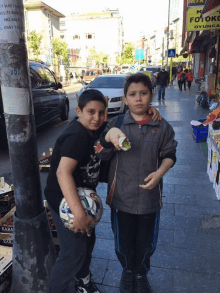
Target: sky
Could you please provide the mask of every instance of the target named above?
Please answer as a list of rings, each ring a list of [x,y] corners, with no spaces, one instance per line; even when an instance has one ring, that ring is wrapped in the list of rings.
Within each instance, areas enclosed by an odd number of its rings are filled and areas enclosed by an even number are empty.
[[[83,9],[92,10],[94,11],[106,8],[119,8],[121,15],[123,16],[124,22],[125,42],[129,41],[135,41],[139,39],[142,32],[147,33],[152,33],[156,29],[160,28],[164,28],[167,24],[168,20],[168,4],[169,0],[140,0],[136,1],[132,0],[128,1],[120,0],[83,0],[78,2],[71,0],[40,0],[47,4],[65,15],[70,15],[70,13],[77,10],[79,11]]]

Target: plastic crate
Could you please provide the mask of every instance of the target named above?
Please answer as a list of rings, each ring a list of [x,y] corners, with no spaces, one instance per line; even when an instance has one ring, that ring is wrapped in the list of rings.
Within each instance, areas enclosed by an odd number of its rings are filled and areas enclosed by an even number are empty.
[[[206,126],[192,126],[193,130],[193,135],[196,141],[197,144],[200,140],[206,140],[208,136],[208,125]],[[201,119],[197,121],[202,122],[206,121],[206,119],[205,119]]]

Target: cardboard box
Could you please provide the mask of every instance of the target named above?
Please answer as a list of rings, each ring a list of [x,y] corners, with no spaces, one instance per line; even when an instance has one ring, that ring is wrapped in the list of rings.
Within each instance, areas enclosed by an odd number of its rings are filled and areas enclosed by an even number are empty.
[[[11,226],[8,225],[7,222],[12,216],[13,218],[14,213],[16,209],[16,207],[13,207],[5,216],[0,219],[0,232],[3,233],[13,233],[13,225]]]
[[[0,199],[5,199],[6,196],[9,196],[14,195],[14,190],[13,185],[9,185],[5,182],[4,177],[0,177]]]
[[[11,233],[0,233],[0,245],[7,246],[8,246],[12,247],[13,245],[13,234]]]
[[[12,276],[12,247],[0,246],[0,292],[9,292],[10,286],[11,286]]]

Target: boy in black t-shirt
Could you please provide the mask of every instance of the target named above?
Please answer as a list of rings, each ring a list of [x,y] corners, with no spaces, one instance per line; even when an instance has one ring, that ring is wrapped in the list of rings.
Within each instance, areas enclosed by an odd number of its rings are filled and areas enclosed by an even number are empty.
[[[98,289],[91,280],[91,274],[89,270],[91,257],[95,242],[95,229],[89,230],[90,224],[95,224],[93,218],[85,214],[77,193],[77,187],[87,187],[95,190],[99,179],[100,161],[95,154],[94,149],[94,144],[104,130],[107,124],[104,120],[105,118],[106,100],[102,93],[96,90],[86,90],[80,95],[78,106],[76,110],[78,118],[75,118],[57,140],[52,155],[50,172],[48,176],[47,183],[45,190],[45,196],[48,202],[58,234],[60,251],[51,275],[49,289],[50,293],[74,292],[73,283],[74,276],[76,277],[75,292],[80,292],[99,293]],[[59,205],[64,196],[74,216],[74,222],[69,229],[64,226],[59,215]],[[154,114],[152,118],[156,119],[160,118],[158,111],[154,107],[149,111]]]
[[[104,129],[105,125],[103,125],[105,117],[106,102],[102,93],[96,90],[87,90],[82,93],[79,100],[79,104],[76,110],[78,118],[75,118],[69,125],[56,142],[52,156],[50,172],[48,178],[45,190],[45,196],[48,202],[58,234],[60,251],[51,275],[49,292],[54,293],[60,293],[65,292],[73,286],[73,277],[76,276],[76,292],[89,292],[93,293],[99,291],[95,285],[91,282],[91,275],[89,269],[92,251],[95,243],[95,228],[91,232],[89,229],[90,224],[95,224],[94,219],[85,213],[77,193],[77,187],[87,187],[95,190],[98,183],[100,160],[96,157],[93,146],[100,134]],[[64,196],[74,216],[74,222],[69,229],[65,228],[59,216],[59,205]]]

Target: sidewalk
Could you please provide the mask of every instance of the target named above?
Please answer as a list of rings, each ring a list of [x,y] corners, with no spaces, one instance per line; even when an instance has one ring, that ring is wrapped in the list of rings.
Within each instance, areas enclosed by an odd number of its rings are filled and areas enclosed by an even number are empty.
[[[176,133],[176,139],[178,143],[176,165],[164,176],[163,208],[161,212],[161,221],[157,248],[152,258],[151,269],[148,276],[154,293],[220,293],[220,203],[217,199],[213,188],[206,171],[206,159],[200,144],[195,142],[191,134],[190,121],[206,117],[209,111],[196,104],[195,99],[196,88],[194,84],[193,89],[180,92],[176,84],[167,88],[165,102],[157,102],[157,95],[154,100],[153,106],[157,107],[162,115],[173,127]],[[101,221],[97,226],[97,239],[93,255],[91,270],[95,281],[102,293],[113,293],[120,292],[118,288],[122,270],[114,252],[114,243],[110,220],[110,208],[105,204],[106,190],[106,184],[100,184],[97,191],[102,198],[105,210]]]

